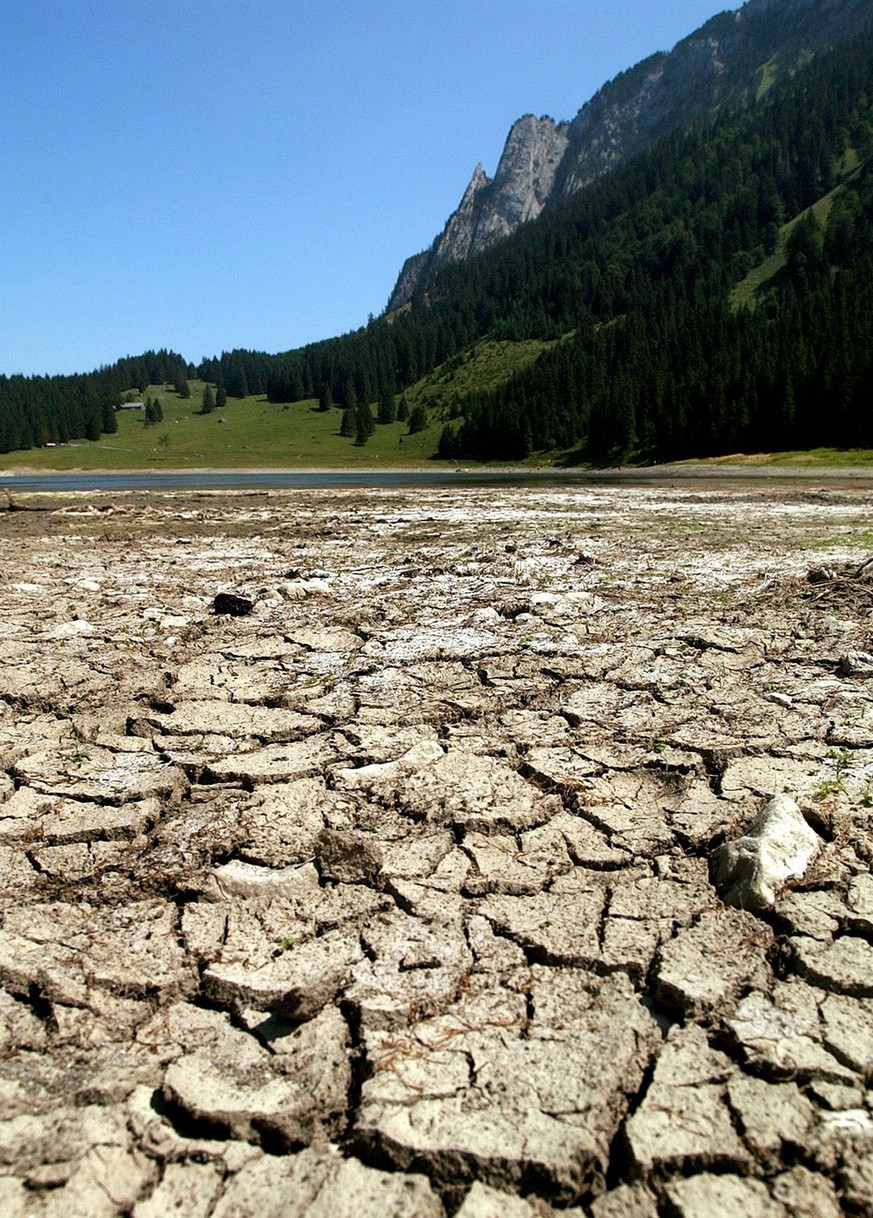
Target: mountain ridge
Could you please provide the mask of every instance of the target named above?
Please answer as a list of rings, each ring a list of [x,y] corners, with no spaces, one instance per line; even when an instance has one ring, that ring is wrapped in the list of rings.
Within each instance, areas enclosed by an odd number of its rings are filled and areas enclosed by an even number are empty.
[[[718,13],[666,52],[658,51],[604,84],[568,122],[526,114],[512,124],[493,179],[478,164],[459,204],[430,248],[405,260],[387,306],[388,314],[409,303],[416,291],[425,288],[441,265],[475,256],[558,202],[582,190],[614,168],[646,150],[665,135],[712,116],[720,109],[755,96],[817,51],[860,30],[873,12],[870,0],[748,0],[741,8]]]

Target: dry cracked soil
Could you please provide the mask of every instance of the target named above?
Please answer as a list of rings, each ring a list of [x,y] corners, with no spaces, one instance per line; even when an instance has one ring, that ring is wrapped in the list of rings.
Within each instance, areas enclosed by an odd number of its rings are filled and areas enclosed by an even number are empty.
[[[532,1218],[557,1213],[605,1218],[814,1218],[873,1213],[873,619],[873,587],[862,566],[873,544],[869,489],[712,486],[577,486],[63,495],[18,502],[0,517],[0,1206],[4,1218],[277,1218],[299,1214],[338,1218]],[[813,861],[759,910],[728,905],[712,879],[712,852],[744,834],[771,796],[791,794],[816,839]]]

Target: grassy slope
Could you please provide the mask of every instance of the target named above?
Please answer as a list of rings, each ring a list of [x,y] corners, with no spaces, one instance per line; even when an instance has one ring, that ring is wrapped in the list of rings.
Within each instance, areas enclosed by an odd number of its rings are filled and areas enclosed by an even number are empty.
[[[736,285],[731,294],[731,304],[734,309],[746,307],[755,309],[760,289],[776,275],[787,263],[786,248],[787,242],[795,227],[810,211],[814,213],[822,229],[826,228],[829,214],[836,196],[843,192],[845,187],[840,185],[817,201],[811,208],[794,217],[780,228],[778,242],[773,254],[751,270],[740,283]]]
[[[810,466],[824,469],[854,466],[873,466],[873,450],[865,449],[853,449],[817,448],[806,451],[789,451],[776,453],[734,454],[707,459],[699,464],[722,465]]]
[[[146,428],[142,412],[124,411],[118,413],[118,432],[94,442],[76,441],[67,446],[0,454],[0,469],[12,467],[61,469],[268,468],[403,466],[420,464],[434,455],[450,397],[500,383],[537,357],[550,344],[532,342],[482,342],[422,379],[405,394],[411,410],[420,403],[432,409],[431,424],[425,431],[409,436],[407,424],[377,425],[374,435],[360,448],[339,433],[342,412],[338,408],[324,414],[315,409],[315,400],[276,406],[260,396],[229,400],[225,409],[204,416],[199,413],[204,383],[191,381],[192,398],[183,400],[168,386],[152,386],[144,396],[161,397],[164,421]]]
[[[520,371],[555,343],[533,340],[516,342],[482,340],[436,369],[404,393],[411,408],[419,404],[438,409],[440,417],[448,413],[447,407],[453,397],[461,397],[473,391],[493,388]]]
[[[160,396],[164,421],[146,428],[142,412],[118,412],[118,432],[94,442],[79,441],[49,450],[37,449],[0,455],[0,468],[19,467],[74,469],[249,468],[346,467],[381,465],[415,465],[427,459],[435,450],[439,432],[436,425],[410,437],[406,424],[381,425],[363,447],[355,447],[353,440],[338,435],[342,412],[337,408],[325,414],[316,411],[314,400],[285,406],[270,404],[261,396],[229,400],[227,407],[204,416],[199,413],[203,384],[191,381],[192,397],[185,401],[167,386],[151,387],[147,396]]]

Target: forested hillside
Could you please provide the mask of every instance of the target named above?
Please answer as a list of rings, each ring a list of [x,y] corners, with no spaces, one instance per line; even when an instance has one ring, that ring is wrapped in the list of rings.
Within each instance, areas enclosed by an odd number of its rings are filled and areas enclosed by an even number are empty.
[[[873,358],[873,109],[873,40],[869,34],[778,88],[764,104],[667,142],[519,236],[495,258],[483,259],[476,278],[481,291],[503,295],[514,304],[497,327],[505,335],[547,335],[575,329],[573,340],[559,344],[495,392],[467,398],[460,430],[444,433],[442,454],[518,457],[533,449],[577,446],[592,461],[630,454],[655,458],[830,445],[873,444],[871,377]],[[775,251],[774,272],[743,307],[737,307],[733,287]],[[445,304],[459,292],[447,284]]]
[[[151,384],[184,381],[187,371],[185,360],[172,351],[147,352],[137,357],[127,357],[89,374],[73,376],[0,376],[0,451],[7,452],[77,439],[97,440],[102,433],[114,433],[117,426],[115,409],[124,393],[135,387],[143,391]]]
[[[80,377],[0,377],[0,451],[112,431],[118,393],[195,374],[235,397],[262,392],[274,403],[320,398],[324,407],[386,402],[443,366],[420,399],[443,430],[438,452],[445,458],[519,459],[536,450],[579,461],[646,460],[818,446],[873,446],[873,168],[873,33],[869,31],[771,87],[759,100],[664,141],[474,258],[447,266],[403,308],[352,333],[279,355],[237,350],[192,367],[170,352],[148,353]],[[532,356],[506,360],[505,375],[475,382],[476,360],[467,361],[463,379],[450,374],[486,338],[500,351],[522,342]]]
[[[605,84],[580,110],[571,123],[556,123],[548,116],[527,115],[513,124],[493,180],[478,166],[461,202],[429,249],[406,260],[388,306],[395,309],[410,300],[415,290],[429,286],[439,266],[480,253],[532,218],[591,185],[600,177],[653,147],[660,139],[765,95],[767,90],[808,62],[811,56],[862,32],[873,18],[873,0],[748,0],[739,9],[719,13],[683,39],[669,52],[657,52]]]

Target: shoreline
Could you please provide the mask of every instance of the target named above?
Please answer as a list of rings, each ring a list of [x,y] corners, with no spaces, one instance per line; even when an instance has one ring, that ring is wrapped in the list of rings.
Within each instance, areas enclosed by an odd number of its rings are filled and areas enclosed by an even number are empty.
[[[82,467],[63,469],[51,466],[13,466],[0,470],[0,484],[45,478],[151,478],[155,479],[213,477],[301,478],[376,479],[383,475],[395,482],[407,476],[414,479],[427,475],[434,480],[475,479],[486,481],[505,479],[534,480],[607,481],[729,480],[807,480],[823,478],[839,481],[873,481],[873,465],[755,464],[729,463],[681,462],[642,466],[574,467],[531,467],[519,465],[479,465],[442,467],[436,464],[351,466],[248,466],[142,468]]]

